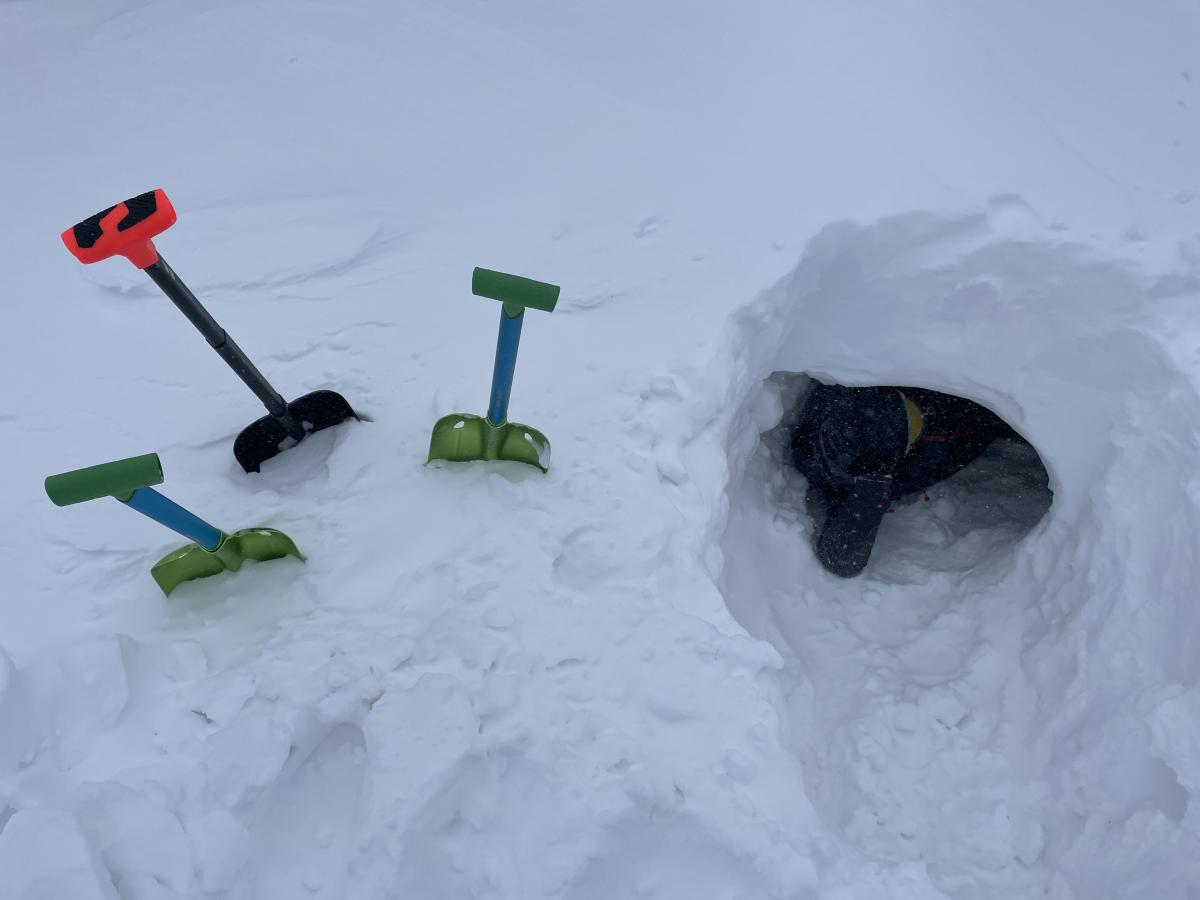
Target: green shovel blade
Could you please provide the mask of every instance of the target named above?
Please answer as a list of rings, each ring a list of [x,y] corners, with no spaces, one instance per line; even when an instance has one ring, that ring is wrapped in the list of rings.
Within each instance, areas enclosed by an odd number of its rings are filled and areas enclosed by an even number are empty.
[[[517,423],[504,423],[498,426],[491,424],[486,418],[474,415],[455,413],[442,418],[434,425],[429,454],[429,461],[437,459],[451,461],[506,460],[533,465],[544,472],[548,470],[550,444],[546,437],[536,429]]]
[[[282,532],[268,528],[249,528],[226,536],[216,550],[210,551],[194,543],[182,547],[167,555],[152,567],[151,575],[167,596],[181,583],[229,571],[238,571],[246,560],[265,561],[293,556],[303,561],[304,557],[290,538]]]

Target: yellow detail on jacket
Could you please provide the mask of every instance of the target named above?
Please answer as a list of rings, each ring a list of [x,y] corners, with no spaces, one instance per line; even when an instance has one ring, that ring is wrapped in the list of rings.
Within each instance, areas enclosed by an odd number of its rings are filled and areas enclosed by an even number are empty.
[[[920,437],[923,430],[924,420],[920,409],[910,398],[901,392],[908,418],[908,451],[912,450]]]

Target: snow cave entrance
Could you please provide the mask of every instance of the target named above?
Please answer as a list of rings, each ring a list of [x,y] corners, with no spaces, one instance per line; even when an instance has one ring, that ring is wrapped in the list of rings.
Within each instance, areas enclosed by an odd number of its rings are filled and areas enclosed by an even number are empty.
[[[904,583],[923,582],[930,573],[966,573],[1006,555],[1044,518],[1053,500],[1049,475],[1036,448],[1022,437],[996,439],[972,463],[944,480],[928,486],[924,494],[910,494],[893,502],[882,523],[864,576],[877,581]],[[792,461],[790,438],[805,400],[818,382],[807,373],[774,372],[759,389],[775,397],[783,411],[778,423],[762,434],[757,463],[766,483],[775,515],[793,526],[805,552],[811,554],[813,541],[826,511]],[[825,377],[820,383],[835,384]]]

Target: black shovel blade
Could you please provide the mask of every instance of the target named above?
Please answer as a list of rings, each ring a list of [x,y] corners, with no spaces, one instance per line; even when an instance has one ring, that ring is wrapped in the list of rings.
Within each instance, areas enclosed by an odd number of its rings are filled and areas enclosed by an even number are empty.
[[[247,473],[259,472],[262,463],[298,443],[277,419],[267,414],[241,431],[234,442],[234,456]],[[302,396],[288,404],[288,412],[304,429],[307,434],[334,426],[349,419],[358,419],[357,415],[342,395],[330,390],[318,390]]]

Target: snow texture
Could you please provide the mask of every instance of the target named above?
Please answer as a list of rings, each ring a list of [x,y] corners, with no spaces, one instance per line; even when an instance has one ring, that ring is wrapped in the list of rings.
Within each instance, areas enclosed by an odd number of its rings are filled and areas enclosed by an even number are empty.
[[[0,2],[0,195],[5,201],[0,430],[7,502],[0,532],[0,896],[5,900],[247,900],[439,898],[714,900],[1200,899],[1200,554],[1200,272],[1198,8],[1187,0],[991,4],[942,2],[559,3],[550,0],[174,3],[163,0]],[[910,384],[963,395],[993,408],[1033,443],[999,443],[976,465],[887,517],[865,575],[839,581],[815,563],[802,479],[783,465],[781,433],[806,376],[853,384]],[[263,411],[147,279],[120,259],[79,267],[56,236],[80,218],[155,186],[169,191],[180,221],[156,241],[166,259],[285,395],[335,388],[368,419],[316,434],[247,477],[231,458],[231,438]],[[164,600],[147,570],[179,541],[109,500],[55,509],[40,485],[47,474],[153,451],[162,455],[168,495],[228,530],[259,525],[285,530],[305,554],[186,584]],[[514,464],[424,465],[431,426],[443,414],[485,410],[498,309],[468,291],[475,264],[562,284],[559,309],[527,316],[510,414],[553,442],[550,473]]]

